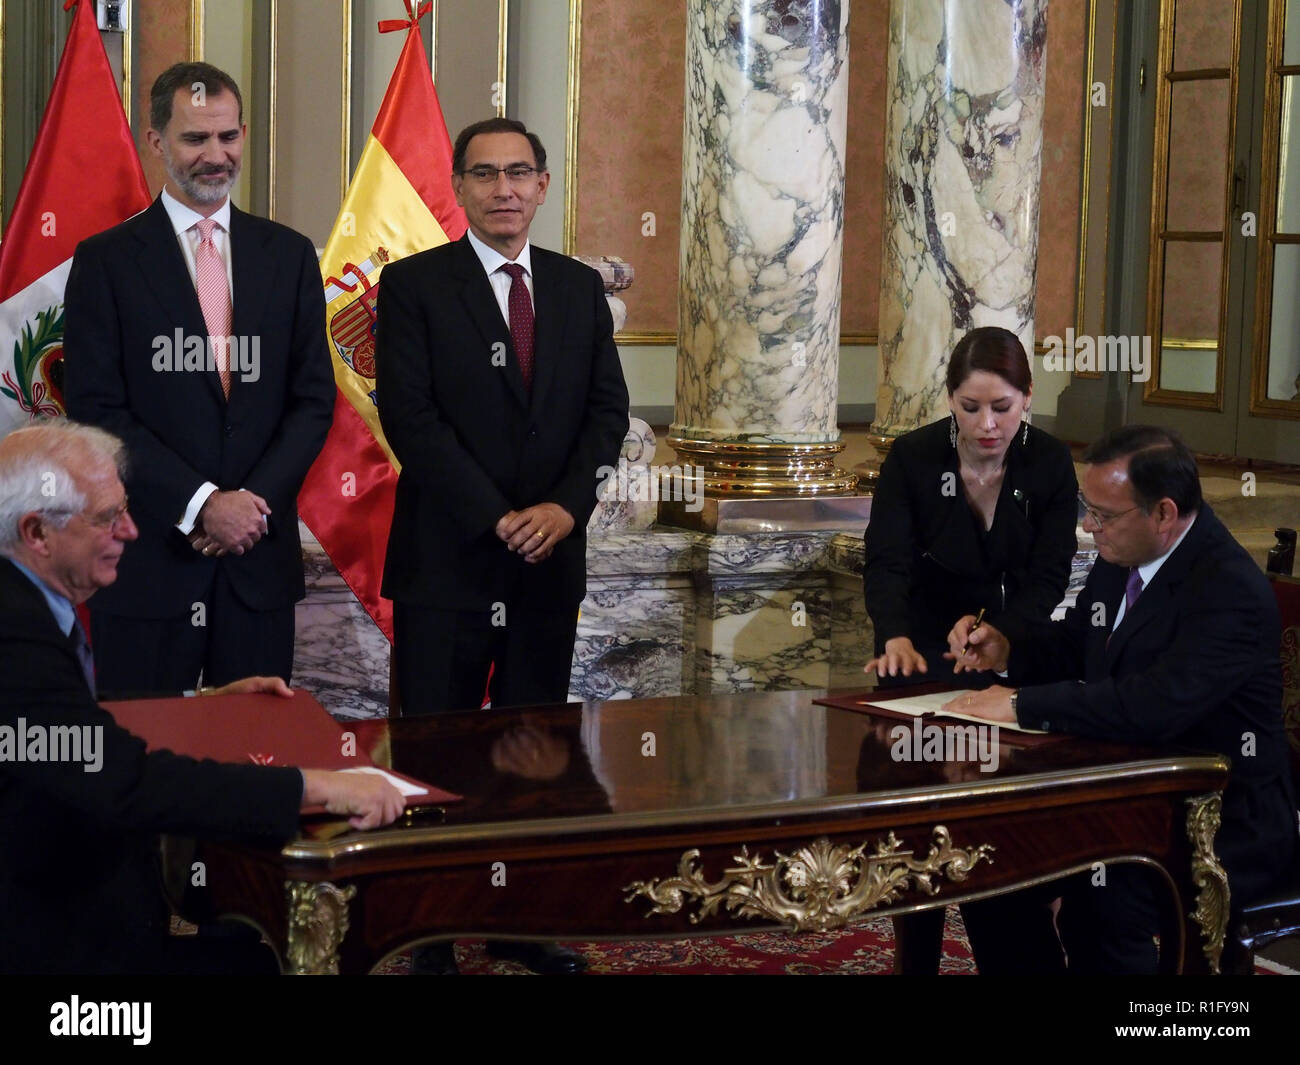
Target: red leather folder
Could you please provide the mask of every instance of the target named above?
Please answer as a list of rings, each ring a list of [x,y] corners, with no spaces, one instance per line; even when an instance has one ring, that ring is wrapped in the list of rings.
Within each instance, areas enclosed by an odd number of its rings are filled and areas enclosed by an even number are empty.
[[[314,697],[300,689],[290,698],[265,694],[180,697],[102,703],[120,725],[145,740],[149,750],[166,749],[195,758],[207,758],[223,762],[331,770],[352,769],[375,765],[360,739],[343,724],[333,719]],[[406,796],[407,806],[419,806],[457,801],[462,797],[382,766],[387,773],[427,790],[424,794]]]

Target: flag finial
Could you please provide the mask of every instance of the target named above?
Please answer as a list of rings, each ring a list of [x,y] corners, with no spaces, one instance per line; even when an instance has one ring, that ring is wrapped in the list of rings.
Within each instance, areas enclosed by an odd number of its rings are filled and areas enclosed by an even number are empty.
[[[414,0],[404,0],[409,18],[380,20],[377,25],[380,33],[394,32],[405,29],[409,30],[418,28],[419,19],[432,10],[432,0],[426,0],[416,8]]]

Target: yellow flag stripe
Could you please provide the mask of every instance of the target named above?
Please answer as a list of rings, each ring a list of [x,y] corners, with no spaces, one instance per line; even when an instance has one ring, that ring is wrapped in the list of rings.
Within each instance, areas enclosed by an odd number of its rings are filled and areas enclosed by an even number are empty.
[[[384,261],[392,261],[447,242],[448,237],[410,182],[374,135],[368,138],[340,212],[321,259],[321,269],[327,295],[327,326],[337,385],[372,432],[395,468],[399,466],[382,432],[373,395],[373,339],[369,329],[370,312],[355,304],[368,289],[377,285]],[[329,281],[333,278],[355,286],[352,291]],[[365,281],[352,272],[353,265],[365,272]],[[350,366],[342,354],[345,350],[354,363]]]

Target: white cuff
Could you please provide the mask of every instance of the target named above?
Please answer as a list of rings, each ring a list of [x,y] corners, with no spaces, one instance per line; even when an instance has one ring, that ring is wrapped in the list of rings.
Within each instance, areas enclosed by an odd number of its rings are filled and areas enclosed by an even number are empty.
[[[184,535],[188,536],[193,530],[200,511],[210,495],[218,491],[218,487],[211,482],[204,482],[191,499],[188,504],[181,521],[177,523],[176,528]]]

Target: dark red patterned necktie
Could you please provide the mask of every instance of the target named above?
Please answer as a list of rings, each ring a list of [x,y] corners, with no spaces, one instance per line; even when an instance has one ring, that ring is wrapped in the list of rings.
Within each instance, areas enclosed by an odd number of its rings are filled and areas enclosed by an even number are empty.
[[[525,269],[517,263],[509,263],[499,268],[512,278],[508,299],[509,323],[512,340],[526,389],[531,392],[533,377],[534,349],[534,315],[531,298],[524,280]]]

